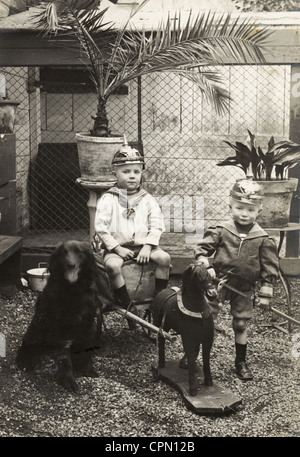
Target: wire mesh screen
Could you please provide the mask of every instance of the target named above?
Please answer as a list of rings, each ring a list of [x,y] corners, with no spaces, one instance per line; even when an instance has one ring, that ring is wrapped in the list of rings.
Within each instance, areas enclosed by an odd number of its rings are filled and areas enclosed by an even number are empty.
[[[275,66],[226,66],[218,68],[223,77],[223,84],[230,92],[232,100],[228,112],[220,117],[216,114],[195,85],[179,76],[154,74],[141,79],[141,97],[138,96],[138,86],[136,82],[130,83],[122,92],[112,96],[108,105],[108,114],[113,131],[126,135],[129,141],[136,142],[141,133],[146,164],[146,170],[143,181],[145,188],[157,198],[165,216],[166,231],[161,242],[172,254],[184,255],[190,253],[206,226],[227,218],[229,188],[237,178],[244,176],[241,170],[231,167],[217,167],[217,162],[234,153],[223,141],[245,141],[248,129],[256,135],[264,150],[271,135],[277,140],[289,137],[289,114],[290,66]],[[5,79],[6,96],[20,100],[15,129],[16,136],[17,208],[17,232],[23,236],[25,249],[44,249],[53,247],[57,242],[70,238],[89,239],[88,191],[75,182],[80,173],[75,137],[75,133],[87,131],[93,126],[91,116],[95,114],[97,103],[96,95],[81,77],[80,71],[74,76],[74,69],[52,69],[52,74],[36,68],[1,68],[0,73]],[[73,79],[66,76],[73,74]]]
[[[207,226],[228,218],[228,202],[229,190],[235,180],[244,176],[243,171],[235,167],[217,167],[217,162],[236,153],[224,141],[246,141],[248,128],[256,136],[264,151],[272,134],[277,141],[289,136],[289,94],[290,66],[231,66],[218,68],[223,77],[224,85],[230,92],[232,98],[228,113],[219,117],[202,96],[197,86],[177,76],[169,75],[156,75],[143,81],[143,141],[147,166],[147,189],[159,198],[164,195],[162,202],[165,208],[165,218],[170,218],[176,228],[165,234],[163,240],[174,255],[189,254]]]

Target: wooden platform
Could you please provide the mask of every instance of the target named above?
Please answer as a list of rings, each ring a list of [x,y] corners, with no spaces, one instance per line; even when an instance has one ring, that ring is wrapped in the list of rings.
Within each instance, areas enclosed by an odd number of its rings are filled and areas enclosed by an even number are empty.
[[[158,372],[158,379],[169,384],[181,393],[188,408],[201,415],[210,414],[227,414],[232,412],[236,412],[238,407],[242,404],[242,400],[238,395],[234,394],[229,390],[221,386],[214,381],[214,385],[210,387],[203,385],[203,374],[202,369],[199,365],[198,374],[199,385],[198,388],[198,392],[196,396],[192,396],[189,394],[188,381],[188,374],[186,369],[179,368],[179,358],[178,360],[166,361],[165,368],[160,368]],[[152,370],[157,370],[153,365]]]
[[[23,238],[19,237],[13,236],[0,235],[0,293],[4,293],[6,295],[12,294],[16,290],[16,286],[19,285],[21,277],[21,251]]]

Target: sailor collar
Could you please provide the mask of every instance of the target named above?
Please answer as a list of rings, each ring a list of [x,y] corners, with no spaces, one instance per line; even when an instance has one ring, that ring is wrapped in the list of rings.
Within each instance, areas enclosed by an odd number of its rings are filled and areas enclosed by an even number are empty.
[[[245,239],[261,237],[267,237],[269,236],[267,232],[263,229],[260,226],[257,222],[254,222],[254,225],[246,236]],[[240,237],[240,235],[235,225],[233,220],[230,220],[220,224],[218,225],[231,233],[239,237]]]

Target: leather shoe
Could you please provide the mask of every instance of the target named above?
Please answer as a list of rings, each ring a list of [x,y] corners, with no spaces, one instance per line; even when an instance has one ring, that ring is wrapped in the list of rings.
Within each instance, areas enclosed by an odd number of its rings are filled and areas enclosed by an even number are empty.
[[[253,378],[253,375],[251,371],[247,365],[246,362],[242,361],[241,362],[237,362],[235,365],[236,367],[236,371],[237,375],[240,379],[245,381],[254,379]]]

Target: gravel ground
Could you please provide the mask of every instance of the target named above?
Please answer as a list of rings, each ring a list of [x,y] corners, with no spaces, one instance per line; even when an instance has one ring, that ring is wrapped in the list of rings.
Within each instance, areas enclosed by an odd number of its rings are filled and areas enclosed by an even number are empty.
[[[32,317],[36,293],[26,289],[18,292],[10,299],[0,299],[0,331],[6,337],[6,357],[0,357],[0,437],[210,437],[300,437],[299,398],[300,327],[293,325],[290,335],[271,327],[264,327],[272,320],[272,313],[256,308],[254,317],[249,328],[249,341],[248,360],[254,374],[254,380],[246,383],[237,378],[233,369],[234,351],[233,332],[231,328],[231,318],[226,304],[221,312],[221,324],[224,330],[216,332],[212,354],[212,371],[215,380],[242,398],[242,405],[237,412],[226,415],[200,415],[187,408],[180,394],[171,386],[161,381],[154,382],[151,372],[151,364],[157,362],[156,345],[140,330],[129,332],[123,317],[111,312],[105,315],[105,330],[103,334],[101,347],[95,356],[95,364],[99,372],[99,378],[79,378],[80,393],[71,394],[44,376],[36,374],[27,374],[18,370],[15,364],[15,356],[23,334]],[[300,320],[300,279],[291,278],[294,317]],[[167,343],[167,359],[176,359],[183,355],[179,336],[174,343]],[[278,283],[272,305],[286,313],[283,287]],[[180,278],[172,277],[171,285],[181,285]]]

